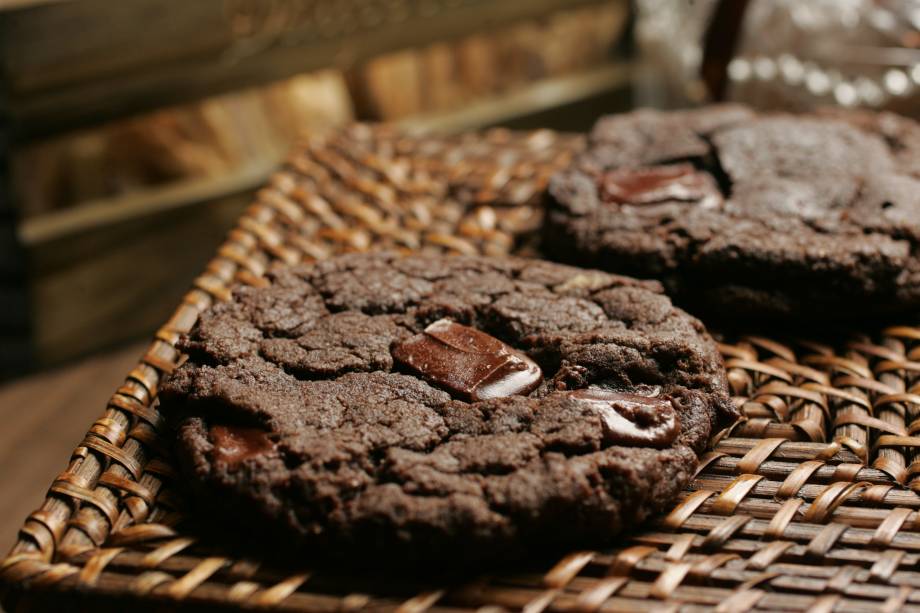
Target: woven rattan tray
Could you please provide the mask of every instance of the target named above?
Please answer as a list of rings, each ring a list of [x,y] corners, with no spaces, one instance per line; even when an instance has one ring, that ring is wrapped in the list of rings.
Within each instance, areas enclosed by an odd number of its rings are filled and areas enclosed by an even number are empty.
[[[834,345],[788,337],[783,334],[726,337],[722,346],[733,394],[746,419],[719,435],[674,510],[613,549],[574,552],[540,567],[515,568],[446,585],[419,583],[412,577],[275,566],[202,541],[184,520],[186,509],[177,491],[154,400],[159,377],[176,363],[175,341],[212,301],[226,298],[232,283],[259,284],[265,270],[335,253],[380,247],[470,253],[533,252],[533,234],[540,222],[539,195],[550,174],[584,144],[581,138],[545,132],[515,133],[504,131],[445,138],[402,136],[388,129],[359,126],[305,142],[270,180],[138,364],[119,387],[53,484],[43,505],[26,520],[12,553],[0,567],[8,610],[74,603],[93,609],[245,606],[318,611],[399,609],[412,612],[481,609],[538,611],[761,609],[829,611],[920,610],[920,458],[915,458],[920,447],[920,328],[908,325],[840,334]]]

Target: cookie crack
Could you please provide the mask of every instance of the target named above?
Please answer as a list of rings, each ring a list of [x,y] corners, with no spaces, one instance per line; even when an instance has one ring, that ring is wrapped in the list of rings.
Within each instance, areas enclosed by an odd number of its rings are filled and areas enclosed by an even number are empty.
[[[697,169],[708,172],[714,179],[724,199],[727,200],[731,199],[733,188],[733,181],[728,173],[724,168],[721,162],[718,147],[710,134],[698,134],[699,138],[705,142],[709,150],[709,152],[707,156],[690,160]]]
[[[288,363],[281,363],[268,359],[260,349],[257,356],[272,365],[277,367],[298,381],[302,383],[325,381],[333,380],[348,374],[363,373],[373,373],[377,372],[386,373],[398,372],[393,369],[389,370],[377,369],[369,370],[361,368],[361,366],[341,366],[332,371],[326,373],[315,371],[304,371]],[[360,360],[360,355],[349,351],[350,355]]]

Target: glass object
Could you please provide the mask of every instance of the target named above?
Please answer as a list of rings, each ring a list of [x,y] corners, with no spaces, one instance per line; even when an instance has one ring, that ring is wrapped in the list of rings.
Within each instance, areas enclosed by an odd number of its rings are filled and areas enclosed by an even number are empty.
[[[831,105],[889,110],[918,118],[920,111],[920,0],[700,0],[678,3],[663,0],[638,0],[637,38],[645,65],[638,95],[643,103],[658,106],[679,106],[721,98],[748,103],[758,107],[800,110]]]

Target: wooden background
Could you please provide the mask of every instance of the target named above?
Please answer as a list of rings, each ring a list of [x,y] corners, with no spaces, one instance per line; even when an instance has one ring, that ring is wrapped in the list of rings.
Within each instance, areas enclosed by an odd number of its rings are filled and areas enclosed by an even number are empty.
[[[618,41],[629,16],[627,0],[245,0],[202,0],[177,4],[171,0],[85,0],[63,3],[19,2],[25,7],[6,13],[0,0],[0,379],[26,370],[46,367],[150,333],[169,312],[260,185],[264,183],[276,160],[261,160],[221,176],[191,179],[84,201],[77,206],[26,217],[10,203],[14,192],[8,184],[4,144],[18,153],[30,146],[121,118],[132,117],[171,105],[265,84],[321,68],[358,72],[385,55],[499,31],[506,27],[575,10],[614,9]],[[628,55],[612,48],[600,64],[535,79],[454,108],[396,117],[409,128],[451,132],[495,125],[523,128],[585,129],[598,114],[629,108],[632,65]],[[510,70],[494,77],[502,83],[514,80]],[[373,113],[357,114],[358,119],[378,119]],[[79,32],[80,36],[61,36],[61,32]],[[544,41],[535,27],[535,40]]]

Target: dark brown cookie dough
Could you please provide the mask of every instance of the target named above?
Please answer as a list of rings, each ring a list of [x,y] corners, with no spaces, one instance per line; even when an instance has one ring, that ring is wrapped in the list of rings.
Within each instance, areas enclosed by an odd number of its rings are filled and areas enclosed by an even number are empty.
[[[592,131],[588,151],[551,181],[543,249],[555,259],[663,281],[670,292],[688,305],[725,314],[829,319],[900,312],[920,307],[920,125],[903,117],[867,112],[831,111],[813,115],[757,114],[742,106],[726,106],[676,112],[640,111],[601,119]]]
[[[274,548],[401,562],[441,559],[451,564],[516,557],[543,548],[597,544],[667,508],[688,480],[711,433],[734,415],[718,350],[697,320],[672,306],[658,284],[532,260],[371,254],[346,256],[273,274],[268,288],[238,287],[231,302],[214,305],[179,346],[190,358],[160,386],[160,407],[177,433],[175,448],[179,463],[201,509],[237,527],[239,533],[267,535]]]

